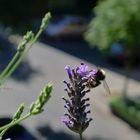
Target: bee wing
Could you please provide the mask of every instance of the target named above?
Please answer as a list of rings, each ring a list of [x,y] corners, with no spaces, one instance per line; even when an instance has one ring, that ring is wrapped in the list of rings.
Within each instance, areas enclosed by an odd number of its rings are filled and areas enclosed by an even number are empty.
[[[109,87],[105,79],[103,82],[103,86],[107,93],[110,94],[111,94],[110,88]]]

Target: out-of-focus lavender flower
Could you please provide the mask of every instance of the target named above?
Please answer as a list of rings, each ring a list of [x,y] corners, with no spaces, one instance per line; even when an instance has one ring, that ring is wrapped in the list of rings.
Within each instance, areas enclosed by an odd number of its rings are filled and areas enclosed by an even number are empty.
[[[67,72],[70,79],[74,76],[73,75],[72,71],[69,66],[66,66],[65,69]]]
[[[90,85],[91,80],[93,80],[94,84],[96,84],[97,76],[97,70],[89,70],[89,68],[87,64],[81,63],[82,64],[78,67],[74,69],[72,69],[68,66],[64,67],[67,72],[70,80],[69,81],[69,82],[64,81],[64,82],[66,85],[65,91],[67,92],[69,99],[64,98],[66,97],[61,98],[65,101],[65,107],[67,111],[61,119],[62,122],[71,130],[77,133],[82,134],[83,131],[88,127],[90,122],[92,119],[93,118],[88,118],[88,115],[90,112],[91,111],[86,108],[91,104],[87,103],[89,100],[89,98],[85,98],[85,95],[90,92],[89,83]],[[94,87],[96,87],[95,85]]]

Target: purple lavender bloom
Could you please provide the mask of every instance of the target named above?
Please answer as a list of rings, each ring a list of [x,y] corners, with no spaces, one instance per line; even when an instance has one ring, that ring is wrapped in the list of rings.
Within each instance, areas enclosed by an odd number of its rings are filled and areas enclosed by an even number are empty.
[[[69,119],[64,116],[61,117],[61,122],[65,124],[66,126],[70,128],[73,124],[73,122],[69,120]]]
[[[92,119],[93,118],[88,118],[88,114],[90,113],[90,110],[86,109],[90,106],[89,102],[88,104],[89,98],[85,98],[86,94],[90,92],[90,87],[89,89],[87,85],[90,83],[87,81],[91,80],[91,78],[95,77],[97,72],[96,70],[89,70],[89,68],[86,64],[82,63],[81,64],[81,65],[75,69],[72,69],[68,66],[64,67],[67,72],[70,80],[69,81],[69,82],[64,81],[64,82],[66,85],[65,91],[67,92],[69,99],[64,98],[66,97],[61,98],[65,101],[65,107],[67,111],[61,119],[62,122],[71,130],[75,132],[80,134],[84,131],[85,131],[89,124]]]
[[[94,78],[96,76],[97,72],[97,70],[91,70],[87,76],[87,78]]]
[[[65,69],[67,72],[70,79],[74,76],[73,75],[72,71],[69,66],[66,66]]]
[[[89,69],[87,65],[88,64],[81,63],[81,65],[77,68],[77,72],[80,76],[84,76],[89,74]]]

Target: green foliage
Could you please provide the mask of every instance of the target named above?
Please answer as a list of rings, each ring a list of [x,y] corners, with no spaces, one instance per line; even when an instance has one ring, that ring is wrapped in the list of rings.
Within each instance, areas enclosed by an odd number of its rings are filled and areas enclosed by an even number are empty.
[[[113,112],[124,120],[130,124],[134,127],[138,129],[140,128],[140,109],[139,107],[140,103],[139,96],[134,97],[130,96],[126,97],[120,97],[116,96],[118,97],[114,96],[116,97],[112,97],[110,102],[110,106]]]
[[[41,92],[39,96],[36,101],[31,104],[30,109],[30,110],[27,114],[22,116],[24,109],[24,104],[21,104],[16,112],[13,117],[13,119],[10,123],[5,125],[1,127],[0,128],[0,139],[1,139],[7,130],[17,124],[21,122],[29,117],[33,115],[37,115],[43,111],[43,108],[46,103],[47,103],[51,96],[52,88],[53,88],[51,84],[49,84],[51,83],[47,84]]]
[[[16,113],[15,113],[13,117],[13,121],[14,121],[18,120],[21,116],[23,112],[25,107],[23,103],[19,106],[19,107]]]
[[[98,3],[98,5],[94,8],[96,16],[91,22],[89,26],[89,28],[85,35],[86,40],[88,41],[91,46],[97,46],[102,50],[109,50],[111,46],[112,43],[120,41],[123,41],[125,49],[132,51],[139,47],[140,47],[140,0],[103,0]]]
[[[41,24],[38,32],[37,33],[37,34],[32,33],[32,31],[28,31],[24,36],[23,39],[19,45],[18,45],[16,54],[13,57],[9,63],[0,75],[0,85],[1,87],[12,74],[16,69],[24,58],[25,58],[29,51],[32,47],[35,42],[37,41],[41,34],[45,29],[48,24],[49,21],[51,17],[51,14],[48,12],[44,17]],[[0,127],[0,138],[1,140],[3,136],[7,130],[11,127],[12,127],[17,124],[26,119],[32,115],[36,115],[42,112],[43,110],[44,105],[46,104],[51,96],[52,89],[52,85],[51,84],[47,84],[41,92],[37,100],[35,102],[34,101],[30,107],[30,111],[26,115],[22,116],[22,114],[24,110],[24,104],[21,104],[18,109],[16,113],[14,114],[13,119],[10,123]]]
[[[34,115],[41,113],[43,111],[43,107],[45,104],[46,103],[47,103],[51,96],[50,93],[51,95],[52,89],[53,88],[51,84],[46,85],[45,87],[41,92],[37,100],[35,102],[34,101],[30,107],[30,112],[33,116]]]
[[[4,84],[4,83],[12,74],[19,65],[24,58],[25,58],[29,51],[32,47],[35,42],[37,41],[41,34],[45,29],[48,24],[51,17],[51,14],[48,12],[44,17],[42,20],[39,30],[35,36],[33,32],[32,34],[32,31],[28,31],[26,34],[25,36],[24,34],[23,41],[22,39],[21,43],[19,43],[16,54],[13,57],[7,66],[0,75],[0,86]]]

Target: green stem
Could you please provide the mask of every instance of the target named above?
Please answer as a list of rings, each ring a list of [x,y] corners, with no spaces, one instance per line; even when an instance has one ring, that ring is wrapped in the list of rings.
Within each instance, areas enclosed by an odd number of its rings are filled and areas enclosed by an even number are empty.
[[[33,45],[37,40],[43,31],[44,30],[39,30],[39,31],[34,38],[31,43],[29,47],[24,51],[20,57],[16,62],[11,69],[7,74],[2,81],[2,84],[8,79],[18,66],[25,57]]]
[[[0,137],[1,139],[0,140],[1,140],[3,136],[10,127],[10,126],[2,130],[1,134],[0,132]],[[12,120],[11,124],[13,122]]]
[[[11,127],[19,123],[27,118],[31,116],[31,114],[29,113],[27,114],[21,118],[15,121],[13,121],[10,123],[1,127],[0,126],[0,131],[4,131],[3,130]],[[1,138],[1,133],[0,136]]]
[[[79,133],[80,137],[80,140],[83,140],[82,133]]]
[[[7,128],[3,130],[0,134],[0,140],[1,140],[3,136],[9,128],[8,126]]]
[[[9,70],[14,63],[18,57],[20,53],[18,52],[16,52],[16,53],[12,59],[7,66],[0,75],[0,79],[2,79],[4,76]]]

